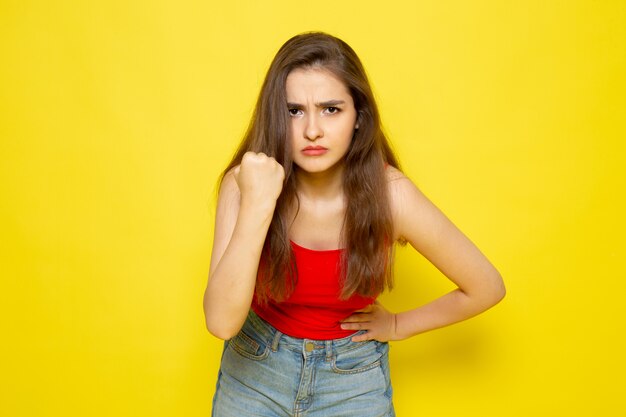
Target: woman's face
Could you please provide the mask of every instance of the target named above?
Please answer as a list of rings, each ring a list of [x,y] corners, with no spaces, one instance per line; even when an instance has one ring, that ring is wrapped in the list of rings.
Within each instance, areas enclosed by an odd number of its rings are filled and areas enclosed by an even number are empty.
[[[286,92],[289,112],[291,120],[291,138],[293,153],[293,162],[302,170],[310,174],[327,173],[342,166],[344,158],[349,148],[353,135],[354,129],[358,128],[357,121],[357,114],[352,97],[344,83],[337,78],[330,72],[321,68],[313,69],[295,69],[288,76],[286,82]]]

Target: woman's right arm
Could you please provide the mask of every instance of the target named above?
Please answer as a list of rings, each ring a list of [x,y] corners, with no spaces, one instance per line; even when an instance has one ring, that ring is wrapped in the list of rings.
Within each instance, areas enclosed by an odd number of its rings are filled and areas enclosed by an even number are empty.
[[[204,310],[207,329],[216,337],[226,340],[235,336],[243,325],[249,310],[254,292],[258,266],[265,239],[272,219],[277,199],[282,189],[284,174],[283,168],[273,159],[265,155],[248,152],[244,156],[240,165],[227,173],[222,181],[217,204],[214,239],[207,287],[204,294]]]

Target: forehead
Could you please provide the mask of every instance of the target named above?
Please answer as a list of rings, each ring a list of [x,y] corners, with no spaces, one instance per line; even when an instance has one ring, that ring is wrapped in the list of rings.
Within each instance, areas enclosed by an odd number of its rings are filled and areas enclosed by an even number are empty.
[[[331,72],[327,70],[318,68],[312,68],[310,69],[296,69],[290,72],[286,80],[286,92],[288,101],[294,101],[310,99],[332,99],[341,98],[346,99],[351,97],[347,87],[343,82]]]

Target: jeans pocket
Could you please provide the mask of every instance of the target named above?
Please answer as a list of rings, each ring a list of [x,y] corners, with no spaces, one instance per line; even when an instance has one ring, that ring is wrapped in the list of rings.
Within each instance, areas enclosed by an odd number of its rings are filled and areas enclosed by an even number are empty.
[[[242,329],[236,336],[229,340],[228,344],[235,351],[242,356],[252,360],[255,360],[259,361],[265,359],[269,354],[270,349],[269,345],[258,340],[257,340],[249,335]]]
[[[353,349],[341,352],[333,357],[331,364],[332,371],[339,374],[353,374],[360,373],[380,367],[381,361],[382,353],[378,351],[375,341],[367,341],[362,345]]]

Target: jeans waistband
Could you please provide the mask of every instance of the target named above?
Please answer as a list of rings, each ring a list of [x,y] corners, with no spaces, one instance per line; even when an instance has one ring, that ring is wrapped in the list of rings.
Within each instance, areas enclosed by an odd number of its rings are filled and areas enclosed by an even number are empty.
[[[304,339],[292,337],[284,334],[260,317],[251,309],[248,314],[247,321],[257,334],[270,345],[273,351],[277,350],[279,346],[294,351],[302,352],[306,355],[310,356],[317,355],[330,357],[334,354],[338,354],[355,349],[369,343],[377,343],[373,340],[358,342],[353,342],[351,337],[366,331],[359,331],[352,335],[343,338],[327,340]]]

